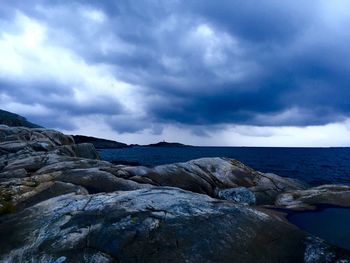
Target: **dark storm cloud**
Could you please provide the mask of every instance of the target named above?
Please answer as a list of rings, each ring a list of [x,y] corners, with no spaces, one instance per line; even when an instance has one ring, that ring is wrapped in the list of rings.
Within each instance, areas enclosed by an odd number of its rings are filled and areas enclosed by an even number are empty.
[[[75,116],[90,114],[97,114],[102,113],[105,115],[114,115],[123,113],[124,109],[120,102],[113,98],[106,96],[96,95],[87,101],[80,102],[73,99],[74,94],[72,89],[68,86],[53,82],[36,82],[35,85],[23,83],[12,83],[0,82],[1,89],[1,93],[9,97],[14,99],[18,98],[21,103],[29,105],[35,103],[46,107],[47,109],[62,113],[72,114],[70,115]],[[31,116],[30,112],[28,116]]]
[[[284,43],[289,40],[293,40],[294,36],[300,32],[302,27],[307,26],[312,18],[314,9],[313,4],[303,1],[285,1],[271,0],[263,2],[261,1],[236,1],[222,0],[219,4],[209,0],[205,5],[198,1],[193,1],[191,4],[192,8],[206,19],[221,26],[226,30],[240,37],[241,39],[259,44],[264,44],[267,42],[274,44]]]
[[[54,82],[50,86],[37,84],[38,94],[28,93],[23,86],[13,83],[11,89],[3,88],[11,97],[16,97],[14,91],[29,95],[16,98],[24,103],[39,102],[49,108],[63,108],[64,112],[78,116],[86,114],[116,115],[108,120],[113,128],[121,132],[133,132],[141,130],[151,123],[198,125],[238,124],[283,126],[293,125],[302,126],[335,122],[349,116],[350,106],[346,99],[350,94],[350,53],[347,46],[350,40],[350,34],[347,30],[350,24],[350,13],[334,11],[326,1],[307,2],[303,1],[282,1],[272,0],[260,2],[256,1],[152,1],[12,1],[1,5],[0,14],[4,23],[10,23],[19,11],[36,19],[50,28],[48,34],[53,44],[72,50],[89,65],[108,65],[116,78],[141,87],[139,95],[144,97],[144,116],[131,117],[119,102],[109,97],[99,97],[78,105],[74,100],[56,98],[70,97],[71,88]],[[104,13],[104,18],[98,23],[89,22],[80,10],[96,10]],[[54,92],[54,96],[46,96],[45,87],[51,87],[47,93]]]

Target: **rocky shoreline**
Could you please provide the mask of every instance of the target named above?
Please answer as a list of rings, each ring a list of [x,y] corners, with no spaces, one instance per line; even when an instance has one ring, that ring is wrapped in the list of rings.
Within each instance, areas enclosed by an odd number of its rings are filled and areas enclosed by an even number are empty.
[[[73,137],[51,130],[38,128],[10,127],[0,124],[0,262],[224,262],[350,262],[350,252],[332,245],[301,230],[287,221],[282,215],[270,208],[280,208],[294,210],[315,209],[319,204],[350,207],[350,186],[327,185],[310,188],[301,182],[273,174],[257,172],[236,160],[220,158],[204,158],[182,163],[163,165],[152,168],[139,166],[117,165],[100,160],[92,143],[75,144]]]

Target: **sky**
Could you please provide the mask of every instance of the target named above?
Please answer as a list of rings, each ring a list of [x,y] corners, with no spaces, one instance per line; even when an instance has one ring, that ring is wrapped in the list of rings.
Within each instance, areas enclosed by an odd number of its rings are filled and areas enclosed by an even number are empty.
[[[68,134],[83,134],[130,143],[146,144],[164,140],[194,145],[243,146],[350,146],[350,0],[268,0],[264,1],[234,0],[170,0],[116,1],[0,0],[0,108],[23,115],[29,120],[45,127],[57,129]]]

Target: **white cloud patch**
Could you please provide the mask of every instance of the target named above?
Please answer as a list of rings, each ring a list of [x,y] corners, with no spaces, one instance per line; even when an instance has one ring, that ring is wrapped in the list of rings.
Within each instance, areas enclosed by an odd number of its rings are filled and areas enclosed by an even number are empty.
[[[89,8],[83,8],[81,11],[83,16],[92,21],[97,23],[101,23],[105,22],[107,18],[103,11],[95,9]]]
[[[107,65],[89,65],[81,57],[69,50],[51,43],[47,37],[47,33],[50,29],[36,20],[30,18],[19,12],[18,11],[14,23],[17,29],[15,32],[1,32],[0,41],[0,80],[30,87],[34,91],[25,91],[29,93],[33,92],[37,93],[50,91],[50,87],[46,87],[42,92],[38,86],[44,82],[56,84],[51,88],[54,93],[58,92],[57,88],[67,92],[66,96],[58,96],[54,94],[42,94],[43,101],[31,101],[29,105],[24,105],[21,101],[21,93],[17,97],[6,94],[6,90],[0,92],[3,96],[7,95],[8,103],[2,104],[2,108],[22,113],[28,109],[27,115],[41,116],[40,110],[34,110],[42,108],[46,110],[50,106],[41,105],[49,101],[50,98],[56,102],[69,102],[69,104],[84,105],[92,105],[99,99],[107,98],[120,103],[129,115],[143,115],[141,98],[137,95],[140,88],[117,79]],[[111,109],[115,106],[110,105]]]

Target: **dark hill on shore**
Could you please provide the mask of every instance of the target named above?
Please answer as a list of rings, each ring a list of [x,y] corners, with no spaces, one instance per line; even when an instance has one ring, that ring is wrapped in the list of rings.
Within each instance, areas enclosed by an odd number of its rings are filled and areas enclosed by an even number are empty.
[[[103,139],[94,137],[79,135],[73,135],[74,140],[77,144],[82,143],[90,143],[94,145],[96,149],[101,149],[120,148],[124,148],[129,147],[127,144],[111,140]]]
[[[21,126],[29,128],[40,128],[42,127],[38,125],[30,122],[24,117],[17,114],[6,111],[0,109],[0,124],[6,125],[12,127]]]

